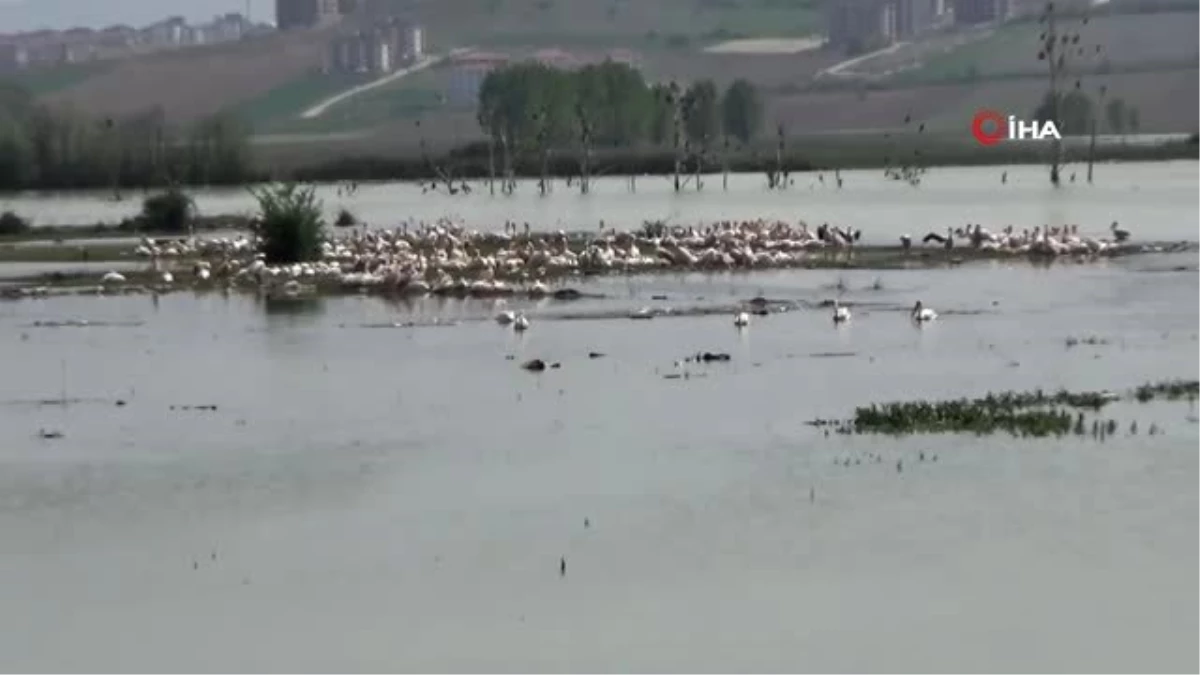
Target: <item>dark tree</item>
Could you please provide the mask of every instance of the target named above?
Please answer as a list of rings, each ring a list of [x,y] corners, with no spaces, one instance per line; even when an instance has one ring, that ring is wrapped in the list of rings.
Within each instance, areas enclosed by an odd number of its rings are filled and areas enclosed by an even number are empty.
[[[743,143],[749,143],[757,134],[762,126],[763,116],[763,106],[761,98],[755,86],[745,79],[738,79],[730,85],[724,94],[721,102],[723,129],[726,135],[734,137]]]

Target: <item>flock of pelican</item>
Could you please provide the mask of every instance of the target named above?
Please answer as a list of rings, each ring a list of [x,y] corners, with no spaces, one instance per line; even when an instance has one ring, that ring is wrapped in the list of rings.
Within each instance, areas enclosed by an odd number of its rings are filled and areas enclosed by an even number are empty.
[[[958,240],[975,249],[1009,252],[1016,254],[1065,255],[1102,255],[1112,252],[1130,240],[1130,232],[1114,221],[1109,228],[1112,234],[1112,238],[1081,236],[1077,224],[1054,227],[1044,226],[1017,231],[1011,225],[996,233],[990,232],[980,224],[970,224],[959,228],[947,227],[945,235],[931,231],[922,240],[923,245],[936,244],[951,250]],[[900,239],[903,248],[912,248],[912,238],[908,235],[902,235]]]
[[[565,232],[537,233],[508,222],[503,232],[478,232],[444,219],[432,224],[406,225],[390,230],[357,229],[322,242],[319,261],[286,265],[268,265],[254,236],[164,241],[142,240],[133,253],[150,259],[158,271],[165,260],[176,272],[190,263],[195,282],[221,281],[234,285],[329,285],[360,288],[371,287],[406,293],[452,293],[481,296],[525,293],[533,297],[549,294],[548,280],[572,275],[613,271],[632,273],[666,269],[709,270],[785,267],[802,263],[812,252],[852,250],[860,241],[861,231],[824,224],[810,230],[808,224],[764,220],[724,221],[701,227],[648,226],[639,231],[623,232],[602,227],[598,233],[569,236]],[[997,234],[976,225],[947,229],[946,234],[930,233],[922,242],[953,248],[957,241],[974,248],[1016,253],[1080,254],[1099,255],[1113,250],[1129,239],[1129,233],[1112,224],[1113,239],[1079,236],[1077,226],[1035,228],[1017,233],[1010,227]],[[166,270],[157,281],[164,285],[174,284],[174,276]],[[121,283],[121,275],[105,274],[104,284]],[[849,318],[848,310],[839,308],[839,323]],[[903,236],[902,248],[912,248],[912,238]]]

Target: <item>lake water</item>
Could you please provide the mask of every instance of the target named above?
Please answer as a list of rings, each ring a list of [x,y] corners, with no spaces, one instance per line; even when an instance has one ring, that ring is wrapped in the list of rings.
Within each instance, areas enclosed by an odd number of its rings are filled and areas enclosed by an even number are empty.
[[[1093,185],[1085,184],[1086,166],[1069,166],[1060,189],[1050,187],[1045,166],[934,168],[925,175],[919,187],[885,178],[880,170],[846,171],[839,191],[832,174],[796,173],[791,190],[767,191],[762,175],[731,175],[728,191],[722,190],[721,176],[707,176],[703,192],[672,193],[668,177],[639,177],[635,194],[629,192],[626,179],[611,178],[598,181],[592,194],[583,197],[560,181],[549,198],[538,197],[533,182],[524,182],[513,197],[491,197],[479,182],[470,195],[425,194],[414,184],[362,184],[353,197],[339,197],[336,186],[322,186],[319,192],[331,220],[341,208],[348,208],[368,224],[391,227],[406,219],[431,221],[452,214],[481,230],[501,230],[506,219],[529,223],[538,229],[594,229],[602,220],[611,227],[633,228],[652,218],[687,224],[753,217],[804,219],[814,225],[829,222],[862,229],[866,241],[893,243],[900,234],[920,236],[930,231],[977,222],[994,229],[1010,225],[1020,228],[1076,222],[1088,232],[1101,233],[1116,219],[1144,240],[1197,240],[1199,162],[1098,164]],[[98,194],[47,196],[26,195],[0,199],[0,209],[14,209],[39,224],[88,224],[100,221],[115,222],[141,209],[136,193],[118,204]],[[255,206],[247,190],[202,191],[195,196],[202,214],[253,213]]]
[[[1111,439],[1016,440],[1002,436],[825,437],[805,421],[846,415],[867,402],[1035,388],[1115,389],[1198,373],[1197,254],[1130,257],[1091,265],[970,264],[953,270],[865,272],[796,271],[600,280],[588,288],[610,296],[567,305],[548,300],[528,305],[534,325],[523,337],[492,323],[493,302],[424,300],[405,305],[361,296],[278,307],[236,294],[69,298],[0,303],[0,668],[19,671],[670,671],[1197,671],[1198,411],[1188,403],[1118,404],[1106,412],[1123,430]],[[857,309],[850,325],[834,329],[825,310],[801,310],[759,319],[739,333],[728,314],[651,320],[555,320],[557,316],[653,305],[727,303],[757,295],[812,302],[834,297],[839,280]],[[676,360],[698,350],[728,351],[732,362],[690,367],[700,378],[664,380]],[[918,297],[944,314],[938,322],[918,330],[902,312]],[[370,328],[365,326],[437,317],[461,323],[437,328]],[[518,363],[536,357],[563,363],[561,369],[529,374]],[[46,328],[36,322],[89,319],[90,327]],[[1108,345],[1066,347],[1068,337],[1103,337]],[[62,408],[26,402],[64,397],[85,400]],[[42,429],[63,432],[58,441],[38,438]],[[171,409],[209,403],[216,411]]]

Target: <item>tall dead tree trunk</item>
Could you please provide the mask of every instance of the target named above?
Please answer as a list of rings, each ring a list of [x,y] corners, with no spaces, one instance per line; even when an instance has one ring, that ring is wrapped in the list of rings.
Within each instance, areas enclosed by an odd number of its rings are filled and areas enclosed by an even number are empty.
[[[495,135],[491,134],[488,140],[488,185],[491,196],[495,196],[495,180],[496,176],[495,155]]]

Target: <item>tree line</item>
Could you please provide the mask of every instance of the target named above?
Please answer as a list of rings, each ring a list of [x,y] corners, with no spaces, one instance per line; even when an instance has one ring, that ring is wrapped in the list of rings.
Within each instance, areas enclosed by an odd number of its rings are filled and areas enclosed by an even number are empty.
[[[513,148],[551,148],[570,147],[621,148],[648,144],[661,146],[681,141],[696,149],[709,149],[719,140],[731,139],[748,144],[762,128],[763,110],[762,98],[754,85],[745,80],[735,81],[722,93],[712,80],[699,80],[684,88],[675,83],[648,84],[637,68],[609,61],[575,70],[564,70],[534,62],[517,63],[493,71],[486,76],[479,91],[477,120],[485,133],[495,142]]]
[[[1058,129],[1062,134],[1080,136],[1089,134],[1094,123],[1098,131],[1103,130],[1109,133],[1119,135],[1140,132],[1141,125],[1139,109],[1122,98],[1116,97],[1102,101],[1103,107],[1087,94],[1079,89],[1068,92],[1056,94],[1047,92],[1033,113],[1034,119],[1043,120],[1053,119]]]
[[[72,110],[54,109],[37,104],[27,90],[0,83],[0,190],[93,188],[107,185],[113,189],[174,184],[233,184],[249,180],[253,174],[249,148],[249,130],[234,117],[220,114],[184,127],[169,124],[161,108],[121,119],[97,118]]]

